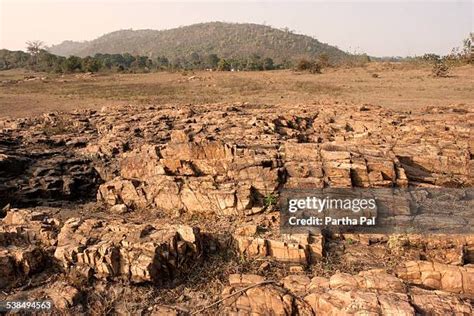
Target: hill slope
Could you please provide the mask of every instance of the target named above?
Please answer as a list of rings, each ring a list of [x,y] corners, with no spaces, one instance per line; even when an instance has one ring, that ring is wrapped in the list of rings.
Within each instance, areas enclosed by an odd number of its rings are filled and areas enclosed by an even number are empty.
[[[180,58],[196,53],[202,56],[209,54],[216,54],[220,57],[227,58],[235,58],[246,57],[252,54],[273,58],[277,62],[282,62],[286,59],[290,60],[302,57],[314,57],[322,53],[328,54],[332,60],[339,60],[349,55],[335,47],[322,43],[310,36],[300,35],[266,26],[255,24],[240,24],[217,22],[209,22],[162,31],[152,30],[121,30],[104,35],[92,41],[80,42],[66,41],[58,45],[53,46],[48,50],[54,54],[66,56],[73,55],[82,57],[99,53],[128,53],[136,55],[145,55],[150,57],[165,56],[169,58]]]

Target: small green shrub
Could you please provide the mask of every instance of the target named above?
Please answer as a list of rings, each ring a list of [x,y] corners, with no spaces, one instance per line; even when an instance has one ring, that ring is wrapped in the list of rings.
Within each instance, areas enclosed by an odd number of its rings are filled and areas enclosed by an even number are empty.
[[[264,205],[268,207],[268,206],[275,205],[276,205],[277,201],[277,197],[273,194],[270,193],[264,197]]]

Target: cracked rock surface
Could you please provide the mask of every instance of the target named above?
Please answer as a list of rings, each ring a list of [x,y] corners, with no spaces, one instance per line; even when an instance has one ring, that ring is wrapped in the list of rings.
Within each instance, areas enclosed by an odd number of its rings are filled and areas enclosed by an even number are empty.
[[[474,181],[472,122],[474,112],[466,107],[427,108],[423,115],[386,110],[378,106],[332,103],[276,107],[254,104],[219,104],[176,107],[164,105],[104,108],[100,111],[79,111],[71,113],[51,113],[38,117],[0,121],[0,300],[31,299],[51,299],[57,311],[66,314],[101,314],[186,315],[192,313],[238,315],[471,315],[474,295],[474,234],[431,234],[281,233],[278,198],[284,190],[335,188],[472,188]],[[430,210],[412,208],[400,197],[389,201],[384,212],[429,227]],[[467,205],[462,213],[451,212],[447,206],[439,215],[446,227],[472,227],[472,197],[468,191],[459,198]]]

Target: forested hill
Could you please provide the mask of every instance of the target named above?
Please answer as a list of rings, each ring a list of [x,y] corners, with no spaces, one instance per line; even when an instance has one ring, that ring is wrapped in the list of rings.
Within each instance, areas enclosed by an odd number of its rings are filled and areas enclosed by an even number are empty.
[[[256,55],[271,58],[277,63],[282,63],[302,58],[314,58],[323,53],[328,56],[331,61],[338,61],[350,55],[335,47],[320,42],[310,36],[295,34],[286,30],[282,30],[263,25],[253,24],[241,24],[217,22],[210,22],[161,31],[153,30],[121,30],[104,35],[92,41],[80,42],[67,41],[49,48],[50,52],[58,55],[67,56],[73,55],[82,57],[95,55],[97,53],[129,53],[133,55],[141,55],[153,58],[164,56],[171,60],[182,58],[198,58],[211,54],[215,54],[222,58],[246,58],[251,55]]]

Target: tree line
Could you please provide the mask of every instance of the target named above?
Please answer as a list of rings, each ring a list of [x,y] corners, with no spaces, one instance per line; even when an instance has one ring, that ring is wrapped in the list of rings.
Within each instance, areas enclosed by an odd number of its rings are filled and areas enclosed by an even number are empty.
[[[24,68],[42,72],[56,73],[105,72],[118,72],[135,73],[157,71],[203,70],[236,71],[257,71],[281,69],[294,69],[300,71],[308,71],[312,73],[320,73],[322,68],[337,66],[331,62],[328,54],[324,53],[319,54],[317,58],[312,59],[284,60],[280,63],[275,63],[272,58],[261,56],[257,54],[251,54],[247,57],[229,58],[223,58],[214,53],[202,55],[194,52],[186,56],[169,58],[165,56],[153,57],[134,55],[128,53],[120,54],[98,54],[81,58],[76,56],[63,57],[51,53],[45,50],[42,41],[27,42],[27,52],[21,51],[0,50],[0,70],[19,68]],[[464,41],[462,48],[453,50],[450,54],[443,56],[432,54],[427,54],[417,57],[398,58],[392,61],[409,61],[428,63],[434,63],[436,75],[446,73],[449,66],[473,62],[470,53],[471,43],[469,39]],[[355,54],[338,63],[339,65],[360,66],[370,62],[371,58],[365,54]],[[381,58],[376,60],[385,61]]]
[[[188,56],[170,59],[165,56],[160,56],[155,58],[151,58],[146,56],[137,56],[126,53],[124,54],[97,54],[93,56],[88,56],[83,58],[75,56],[66,57],[55,55],[40,47],[39,45],[32,44],[28,46],[28,52],[18,51],[12,51],[4,49],[0,50],[0,70],[4,70],[18,68],[24,68],[36,71],[55,73],[104,72],[146,72],[164,70],[174,71],[179,70],[202,70],[207,69],[225,71],[254,71],[290,68],[292,65],[289,61],[282,64],[275,64],[271,57],[262,57],[256,54],[252,54],[245,58],[222,58],[214,54],[210,54],[202,56],[194,52]]]

